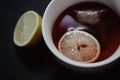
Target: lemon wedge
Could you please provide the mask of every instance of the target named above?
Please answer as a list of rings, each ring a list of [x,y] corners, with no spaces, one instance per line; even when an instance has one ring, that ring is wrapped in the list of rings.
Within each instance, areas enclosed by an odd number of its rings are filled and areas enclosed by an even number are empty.
[[[38,43],[42,37],[42,29],[41,31],[42,18],[38,13],[32,10],[30,10],[26,12],[20,16],[19,20],[18,20],[14,30],[13,36],[13,40],[15,44],[16,45],[20,47],[22,47],[34,45]]]

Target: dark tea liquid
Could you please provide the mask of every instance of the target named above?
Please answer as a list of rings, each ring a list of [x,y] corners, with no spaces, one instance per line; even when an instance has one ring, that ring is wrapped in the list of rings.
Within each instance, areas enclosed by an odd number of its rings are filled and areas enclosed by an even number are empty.
[[[76,29],[85,31],[91,34],[98,39],[99,42],[101,47],[101,51],[100,56],[97,61],[100,61],[105,59],[112,55],[117,49],[119,47],[120,43],[120,19],[118,15],[109,7],[103,4],[96,2],[86,2],[82,3],[79,3],[72,6],[71,6],[65,10],[59,15],[54,24],[52,32],[52,35],[55,46],[58,48],[58,43],[60,39],[63,35],[65,33],[68,31],[74,29],[72,30]],[[104,11],[102,12],[101,12],[97,18],[99,19],[99,21],[93,24],[85,23],[81,23],[83,22],[78,21],[76,16],[78,11]]]

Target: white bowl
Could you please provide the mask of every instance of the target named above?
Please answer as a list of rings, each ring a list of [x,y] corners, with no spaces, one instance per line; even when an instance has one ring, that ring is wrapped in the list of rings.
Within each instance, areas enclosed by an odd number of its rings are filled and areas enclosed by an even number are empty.
[[[60,14],[65,9],[72,5],[80,2],[89,1],[97,1],[107,5],[113,9],[116,13],[118,13],[119,16],[120,14],[119,15],[120,11],[120,0],[52,0],[47,7],[43,16],[42,29],[43,37],[45,41],[46,44],[52,53],[57,59],[61,63],[69,69],[75,71],[86,72],[84,73],[88,72],[86,73],[91,72],[95,72],[100,71],[106,69],[119,58],[120,54],[120,45],[114,54],[108,58],[102,61],[88,64],[83,63],[74,61],[62,55],[55,46],[54,42],[53,44],[52,35],[52,31],[53,25],[56,19]]]

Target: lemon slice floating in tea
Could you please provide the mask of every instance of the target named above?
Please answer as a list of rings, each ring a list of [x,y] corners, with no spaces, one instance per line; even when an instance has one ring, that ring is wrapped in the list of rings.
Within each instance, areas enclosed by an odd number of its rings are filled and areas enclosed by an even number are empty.
[[[59,51],[64,55],[69,58],[76,61],[90,63],[96,61],[100,54],[100,45],[98,41],[95,37],[88,33],[84,31],[68,31],[70,32],[66,32],[59,41],[58,46]]]
[[[15,44],[20,47],[22,47],[34,45],[38,42],[39,42],[42,37],[41,25],[42,23],[42,17],[36,12],[32,10],[25,12],[19,19],[15,27],[14,34],[14,39],[13,39]]]

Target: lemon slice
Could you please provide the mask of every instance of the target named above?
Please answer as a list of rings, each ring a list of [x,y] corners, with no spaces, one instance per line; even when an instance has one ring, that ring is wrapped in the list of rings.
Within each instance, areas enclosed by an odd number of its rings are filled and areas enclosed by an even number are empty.
[[[14,42],[17,46],[22,47],[34,45],[38,42],[39,42],[42,37],[41,25],[42,23],[42,17],[36,12],[32,10],[28,11],[23,14],[22,13],[22,17],[21,15],[15,27],[14,34],[13,42],[14,40]]]
[[[95,37],[88,33],[84,31],[69,31],[71,32],[66,32],[62,37],[59,42],[58,47],[59,51],[64,55],[69,58],[76,61],[89,63],[93,62],[97,60],[100,54],[100,45],[98,41]]]

